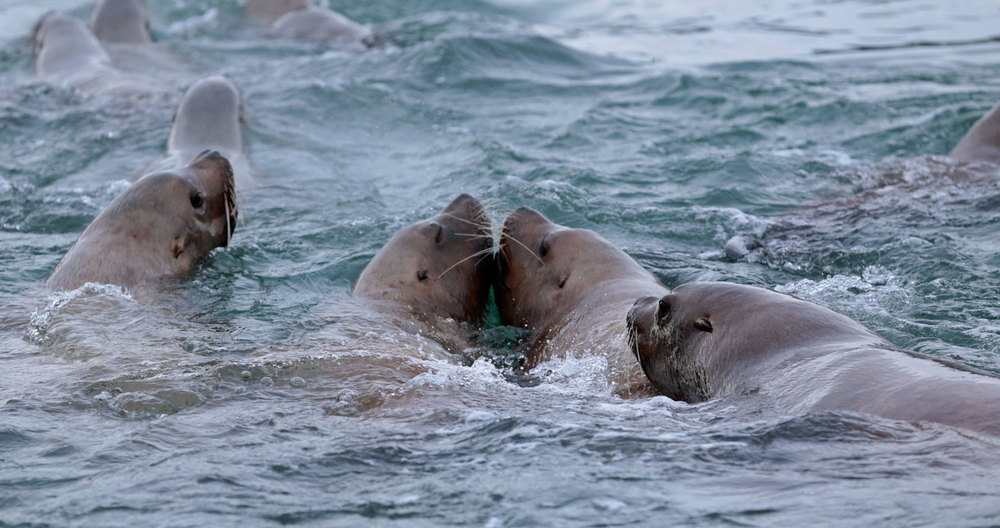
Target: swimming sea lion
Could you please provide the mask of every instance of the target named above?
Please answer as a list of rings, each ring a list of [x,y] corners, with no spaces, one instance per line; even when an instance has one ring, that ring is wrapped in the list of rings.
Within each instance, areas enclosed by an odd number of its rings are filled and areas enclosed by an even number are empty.
[[[953,149],[948,156],[963,162],[982,161],[989,161],[995,163],[1000,163],[1000,104],[998,104],[977,121]]]
[[[649,383],[636,366],[624,342],[624,317],[636,297],[652,290],[664,294],[669,291],[629,256],[593,231],[557,225],[535,210],[522,207],[509,215],[504,226],[499,257],[500,277],[495,289],[496,300],[503,324],[528,328],[531,334],[527,343],[525,368],[530,369],[549,358],[571,354],[594,354],[607,356],[608,374],[619,393],[648,393]]]
[[[294,39],[311,40],[343,44],[354,44],[359,43],[368,46],[376,45],[379,39],[372,30],[332,10],[314,5],[306,0],[248,0],[244,7],[248,15],[269,26],[271,32],[277,37]]]
[[[684,284],[668,294],[658,293],[638,299],[627,315],[630,346],[656,390],[673,399],[695,403],[714,398],[748,394],[769,399],[781,413],[796,414],[825,410],[841,410],[862,412],[898,420],[931,421],[1000,435],[1000,379],[952,367],[902,351],[852,319],[821,306],[766,289],[729,283],[706,282]]]
[[[33,34],[36,77],[45,82],[74,87],[88,93],[144,97],[162,91],[161,87],[144,76],[129,74],[116,67],[99,40],[81,21],[50,11],[41,17],[35,27]]]
[[[120,43],[143,44],[152,42],[149,28],[147,8],[143,0],[98,0],[92,13],[89,23],[90,28],[95,36],[101,41],[107,43]]]
[[[437,215],[401,229],[386,243],[365,268],[354,285],[353,294],[358,297],[379,301],[382,305],[411,314],[422,320],[428,320],[438,315],[463,323],[478,322],[483,315],[494,274],[492,236],[489,218],[480,202],[470,195],[462,194],[454,200]]]
[[[115,73],[108,55],[92,32],[81,21],[59,14],[53,10],[43,15],[36,24],[33,35],[36,74],[42,81],[75,85],[84,85],[92,83],[94,79],[102,74]]]
[[[213,75],[198,81],[188,89],[178,106],[167,143],[167,157],[156,166],[170,169],[206,149],[216,150],[232,164],[238,186],[243,187],[250,183],[252,176],[244,155],[241,126],[243,115],[243,100],[240,90],[234,82],[222,75]]]
[[[106,283],[132,288],[165,276],[182,274],[190,270],[214,248],[227,245],[235,228],[238,212],[235,201],[233,175],[229,162],[216,151],[204,151],[181,170],[158,172],[146,175],[114,199],[87,228],[62,259],[45,283],[51,289],[75,289],[88,282]]]
[[[311,40],[344,44],[362,43],[367,45],[372,42],[373,34],[370,29],[334,11],[314,6],[310,6],[305,8],[292,11],[280,17],[271,24],[271,29],[275,35],[284,38]]]
[[[356,280],[350,298],[340,299],[322,325],[309,331],[297,342],[296,361],[283,361],[294,368],[321,400],[329,401],[328,412],[353,415],[370,410],[426,413],[436,398],[453,403],[456,397],[454,385],[433,382],[441,372],[455,372],[468,358],[462,353],[471,348],[470,338],[484,314],[495,269],[492,231],[489,218],[480,201],[463,193],[438,214],[400,229],[378,251]],[[299,363],[302,348],[316,348],[309,359]]]

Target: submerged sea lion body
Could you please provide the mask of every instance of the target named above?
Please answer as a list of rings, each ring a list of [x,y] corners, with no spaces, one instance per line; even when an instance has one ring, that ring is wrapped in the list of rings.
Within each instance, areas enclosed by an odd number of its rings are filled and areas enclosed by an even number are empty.
[[[215,151],[201,153],[181,170],[158,172],[146,175],[115,198],[87,228],[61,260],[46,282],[48,288],[66,290],[75,289],[89,282],[113,284],[132,289],[163,277],[187,273],[214,248],[227,245],[234,229],[238,213],[235,202],[232,170],[227,160]]]
[[[531,332],[525,347],[525,368],[530,369],[551,358],[569,355],[593,355],[607,357],[607,376],[619,394],[649,394],[649,385],[625,345],[625,315],[637,295],[650,290],[666,293],[667,289],[630,257],[593,231],[567,228],[551,222],[540,213],[528,208],[520,208],[507,217],[501,241],[500,263],[501,275],[495,289],[501,319],[504,324],[526,328]]]
[[[768,260],[787,261],[788,257],[802,258],[794,264],[812,266],[819,241],[823,251],[840,244],[850,247],[858,244],[857,238],[850,238],[859,231],[872,232],[863,226],[866,222],[877,229],[883,225],[897,230],[899,223],[940,225],[940,220],[951,216],[962,218],[968,215],[980,215],[985,210],[995,209],[998,177],[996,164],[1000,164],[1000,103],[978,120],[950,152],[949,157],[928,155],[882,163],[869,172],[876,176],[859,182],[860,191],[829,200],[812,202],[776,219],[756,222],[749,231],[739,232],[728,238],[721,251],[730,260],[746,259],[751,261]],[[886,221],[890,214],[895,221]]]
[[[815,304],[761,288],[728,283],[707,282],[684,284],[668,295],[657,294],[639,298],[628,315],[630,346],[656,390],[673,399],[696,403],[715,398],[741,396],[766,399],[782,414],[801,414],[815,411],[838,410],[861,412],[898,420],[931,421],[1000,435],[1000,379],[952,367],[902,351],[852,319]]]

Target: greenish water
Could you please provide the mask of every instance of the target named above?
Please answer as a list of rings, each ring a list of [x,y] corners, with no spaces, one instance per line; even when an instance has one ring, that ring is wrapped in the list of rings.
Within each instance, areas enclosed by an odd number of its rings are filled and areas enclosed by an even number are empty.
[[[566,226],[591,228],[621,247],[670,286],[694,280],[722,279],[769,287],[817,302],[856,318],[897,345],[1000,374],[1000,276],[997,166],[958,167],[944,156],[975,120],[1000,100],[999,7],[990,2],[662,2],[459,2],[431,0],[369,4],[331,1],[329,6],[387,33],[391,46],[362,53],[268,38],[231,2],[176,0],[152,5],[156,53],[171,59],[154,73],[161,92],[146,100],[92,96],[32,81],[28,32],[43,7],[22,1],[0,2],[0,525],[74,526],[385,525],[581,526],[588,525],[988,525],[1000,522],[997,442],[944,427],[833,413],[781,419],[746,417],[722,402],[691,406],[660,398],[627,401],[612,395],[599,359],[587,356],[549,362],[528,379],[505,368],[507,331],[492,327],[465,364],[429,359],[405,364],[420,374],[366,385],[358,365],[394,368],[369,339],[378,327],[350,297],[350,286],[379,247],[399,228],[434,213],[463,191],[483,199],[498,226],[508,211],[527,204]],[[247,154],[264,184],[241,194],[241,222],[232,241],[156,305],[139,304],[112,287],[54,294],[41,284],[78,235],[139,169],[162,155],[175,106],[190,82],[219,71],[238,82],[247,100]],[[735,234],[763,244],[735,262],[722,249]],[[85,19],[92,5],[67,0],[50,5]],[[959,185],[941,177],[958,169],[973,175]]]

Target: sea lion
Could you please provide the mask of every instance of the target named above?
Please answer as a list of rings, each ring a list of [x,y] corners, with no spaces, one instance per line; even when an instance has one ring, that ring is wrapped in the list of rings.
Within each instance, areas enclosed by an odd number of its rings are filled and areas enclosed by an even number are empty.
[[[529,370],[548,358],[570,354],[595,354],[607,356],[608,376],[620,394],[644,394],[649,392],[649,383],[636,366],[624,342],[624,317],[636,297],[650,291],[669,292],[660,282],[628,255],[593,231],[568,228],[554,223],[537,211],[522,206],[507,217],[501,238],[499,258],[500,275],[494,291],[503,324],[526,328],[531,332],[525,347],[525,368]]]
[[[35,71],[38,78],[49,83],[64,83],[70,85],[83,85],[92,84],[98,76],[116,73],[108,55],[95,35],[81,22],[50,10],[39,19],[33,32]]]
[[[493,234],[489,218],[480,201],[463,193],[436,215],[398,230],[377,252],[361,273],[347,298],[334,291],[325,296],[333,302],[330,311],[295,340],[293,355],[280,355],[273,361],[256,354],[248,377],[264,368],[276,382],[298,376],[304,389],[312,392],[326,413],[355,416],[375,409],[382,418],[389,412],[396,416],[415,412],[421,415],[438,407],[435,401],[447,406],[462,398],[452,383],[439,383],[442,376],[470,374],[462,365],[471,359],[464,354],[473,348],[471,338],[489,303],[489,292],[495,272]]]
[[[182,274],[190,270],[214,248],[228,245],[238,218],[232,170],[228,161],[216,151],[205,151],[180,170],[157,172],[146,175],[120,194],[96,217],[61,260],[45,283],[51,289],[75,289],[88,282],[114,284],[131,289],[165,276]]]
[[[345,44],[359,43],[369,45],[373,42],[373,34],[370,29],[334,11],[314,6],[310,6],[305,8],[294,10],[282,16],[273,22],[270,27],[275,35],[284,38],[307,40]]]
[[[143,0],[98,0],[91,15],[89,26],[94,35],[102,42],[112,43],[148,44],[152,42],[149,27],[147,8]]]
[[[439,315],[459,323],[475,323],[483,316],[494,274],[492,236],[489,218],[480,202],[470,195],[462,194],[435,216],[408,226],[397,232],[379,251],[362,272],[354,285],[353,295],[376,301],[392,310],[405,312],[423,321],[429,321]]]
[[[963,162],[986,161],[1000,164],[1000,103],[973,124],[971,128],[952,150],[948,156]]]
[[[673,399],[694,403],[727,396],[752,395],[757,398],[769,398],[775,409],[787,415],[826,410],[841,410],[867,413],[898,420],[931,421],[1000,435],[1000,379],[949,366],[902,351],[852,319],[821,306],[766,289],[723,282],[698,282],[681,285],[668,294],[657,293],[639,298],[627,315],[629,345],[656,390]]]
[[[91,94],[145,97],[161,92],[162,88],[145,76],[126,73],[116,66],[99,40],[81,21],[50,11],[42,16],[37,23],[33,32],[35,71],[39,80],[52,84],[70,86]]]
[[[341,44],[363,44],[367,46],[378,45],[379,38],[371,29],[329,9],[317,6],[305,0],[248,0],[244,7],[249,16],[269,26],[270,32],[275,36],[283,38],[320,41]]]
[[[238,186],[242,188],[252,182],[252,174],[244,153],[241,126],[243,118],[243,99],[238,86],[230,79],[221,75],[213,75],[196,82],[188,89],[178,106],[167,142],[166,158],[155,166],[161,168],[169,168],[177,166],[203,150],[209,149],[217,151],[232,163]]]

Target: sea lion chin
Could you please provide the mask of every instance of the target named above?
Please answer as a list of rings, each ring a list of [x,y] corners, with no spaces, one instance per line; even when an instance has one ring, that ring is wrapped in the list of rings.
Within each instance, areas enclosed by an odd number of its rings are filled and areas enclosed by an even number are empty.
[[[156,172],[146,175],[116,197],[85,230],[58,264],[46,282],[46,286],[53,289],[75,289],[89,282],[113,284],[131,289],[163,277],[180,275],[188,272],[214,248],[228,245],[235,228],[238,215],[232,170],[228,160],[214,151],[205,151],[180,170]]]

